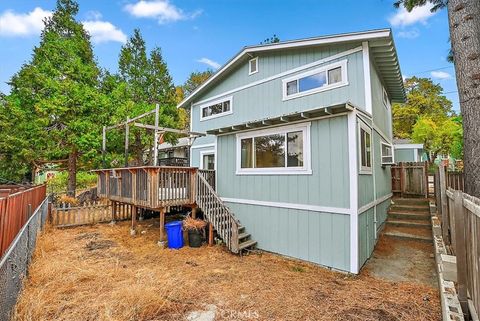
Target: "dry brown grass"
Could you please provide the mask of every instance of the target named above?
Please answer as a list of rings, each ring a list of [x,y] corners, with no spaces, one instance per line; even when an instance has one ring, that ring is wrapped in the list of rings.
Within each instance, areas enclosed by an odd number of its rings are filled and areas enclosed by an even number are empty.
[[[206,309],[207,303],[217,306],[217,320],[428,320],[440,320],[440,307],[437,289],[414,283],[396,283],[374,278],[365,273],[355,277],[335,272],[310,264],[284,258],[271,254],[257,254],[240,257],[230,254],[220,247],[194,249],[186,247],[180,250],[162,250],[156,244],[158,236],[158,222],[155,227],[152,221],[143,221],[140,229],[146,231],[134,237],[129,236],[127,223],[59,230],[50,229],[39,240],[26,286],[16,308],[15,320],[70,320],[181,320],[192,311]]]

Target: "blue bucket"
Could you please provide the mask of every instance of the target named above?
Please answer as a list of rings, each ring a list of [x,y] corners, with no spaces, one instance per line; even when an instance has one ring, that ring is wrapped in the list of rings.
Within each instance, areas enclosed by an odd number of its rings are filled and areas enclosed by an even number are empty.
[[[182,221],[173,221],[166,224],[165,225],[166,232],[167,234],[168,248],[174,249],[178,249],[183,247]]]

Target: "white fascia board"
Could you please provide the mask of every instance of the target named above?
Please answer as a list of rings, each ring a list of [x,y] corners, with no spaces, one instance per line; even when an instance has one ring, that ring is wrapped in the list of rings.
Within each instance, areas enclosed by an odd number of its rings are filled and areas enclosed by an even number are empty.
[[[423,144],[394,144],[394,149],[423,149]]]
[[[204,83],[200,86],[190,95],[180,102],[177,106],[177,108],[183,107],[186,102],[190,101],[193,97],[221,75],[245,55],[261,51],[267,51],[308,46],[319,45],[352,41],[363,41],[391,37],[391,33],[390,29],[383,29],[381,30],[369,31],[329,36],[285,42],[276,44],[255,46],[253,47],[246,47],[242,50],[221,68]]]

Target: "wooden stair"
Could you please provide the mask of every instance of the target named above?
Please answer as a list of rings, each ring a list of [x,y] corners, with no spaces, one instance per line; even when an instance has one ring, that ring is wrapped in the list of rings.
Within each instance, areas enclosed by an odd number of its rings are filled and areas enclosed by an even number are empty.
[[[433,242],[431,227],[430,213],[428,200],[415,198],[394,198],[389,210],[385,228],[382,233],[386,236],[400,239],[421,241],[428,242]]]
[[[255,247],[257,243],[255,240],[251,239],[251,235],[245,231],[245,227],[241,225],[239,221],[230,210],[223,202],[209,183],[206,178],[201,172],[197,172],[195,182],[195,200],[197,204],[202,210],[205,216],[206,220],[212,224],[214,228],[225,243],[228,249],[234,253],[240,253],[245,250],[251,249]]]

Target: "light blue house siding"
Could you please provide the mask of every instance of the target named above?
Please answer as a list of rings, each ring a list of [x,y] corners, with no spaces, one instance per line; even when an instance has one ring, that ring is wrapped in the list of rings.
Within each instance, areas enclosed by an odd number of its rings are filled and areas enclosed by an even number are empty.
[[[359,266],[363,265],[372,253],[380,232],[384,225],[387,215],[388,208],[390,204],[391,190],[391,171],[390,166],[383,166],[381,156],[382,156],[381,143],[392,144],[392,131],[391,104],[389,100],[385,105],[383,97],[383,85],[374,64],[370,64],[371,77],[372,113],[372,119],[360,118],[372,128],[372,147],[373,166],[371,174],[359,174],[358,181],[358,199],[359,213],[358,224],[359,246]]]
[[[194,140],[191,151],[191,166],[199,166],[202,153],[214,150],[216,154],[217,192],[256,241],[261,249],[313,262],[341,270],[357,273],[372,252],[379,232],[385,222],[391,194],[390,166],[381,166],[381,142],[391,143],[391,107],[383,105],[383,92],[382,81],[364,42],[350,41],[342,44],[338,44],[255,52],[258,62],[258,72],[248,75],[248,57],[243,57],[243,63],[234,64],[191,99],[187,101],[191,109],[191,130],[197,132],[216,130],[217,136],[208,135]],[[340,115],[305,120],[310,126],[311,174],[255,174],[237,173],[237,134],[256,130],[238,125],[279,116],[347,103],[355,108]],[[282,80],[310,70],[346,60],[348,84],[343,86],[292,99],[284,99]],[[359,174],[359,121],[364,121],[372,130],[372,174]],[[231,99],[230,113],[209,119],[201,119],[201,108],[223,98]],[[234,133],[224,133],[220,128],[232,129]]]
[[[395,149],[395,160],[397,163],[402,162],[414,162],[415,160],[415,155],[416,149]]]

